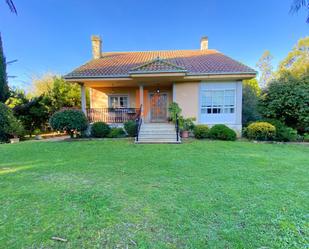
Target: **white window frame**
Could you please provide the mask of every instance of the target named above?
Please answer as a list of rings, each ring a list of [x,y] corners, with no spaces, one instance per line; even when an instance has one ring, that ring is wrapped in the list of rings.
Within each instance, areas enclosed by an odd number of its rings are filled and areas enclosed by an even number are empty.
[[[201,100],[200,113],[204,115],[224,115],[235,114],[236,112],[236,93],[237,95],[236,89],[232,88],[227,88],[225,89],[212,89],[202,90],[202,98],[204,93],[208,92],[212,93],[211,98],[211,105],[207,105],[203,106],[203,103],[201,98]],[[223,105],[214,105],[214,102],[213,93],[218,91],[221,92],[219,91],[223,92]],[[226,105],[225,100],[227,91],[233,91],[234,95],[234,101],[233,105]],[[233,109],[233,112],[225,112],[226,109]],[[218,110],[220,109],[223,111],[219,112],[214,112],[214,109]],[[209,108],[212,111],[208,112]]]
[[[113,95],[108,95],[108,107],[111,108],[129,108],[130,106],[130,104],[129,95],[125,94],[111,94]],[[113,107],[112,105],[111,98],[113,97],[117,97],[118,99],[118,104],[119,106],[120,101],[120,97],[126,97],[127,99],[127,105],[126,107],[122,107],[118,106],[118,107]]]

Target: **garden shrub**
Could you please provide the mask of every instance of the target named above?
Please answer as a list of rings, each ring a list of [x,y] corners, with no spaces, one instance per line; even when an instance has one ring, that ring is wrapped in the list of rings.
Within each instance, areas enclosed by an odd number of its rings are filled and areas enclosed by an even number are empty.
[[[111,128],[111,129],[108,135],[109,138],[118,138],[125,137],[125,130],[124,132],[123,128]]]
[[[278,120],[267,119],[265,121],[275,126],[276,130],[276,134],[274,138],[275,141],[281,141],[285,142],[292,141],[296,141],[298,137],[297,130],[294,129],[285,125],[284,123]]]
[[[92,124],[91,129],[91,136],[98,138],[100,138],[107,137],[111,129],[109,125],[104,122],[96,122]]]
[[[246,134],[249,139],[259,140],[262,141],[266,141],[275,139],[276,134],[276,130],[275,126],[267,122],[254,122],[249,125],[246,130]]]
[[[223,140],[234,141],[235,141],[237,136],[236,132],[225,125],[221,124],[217,124],[217,125],[212,126],[210,130],[209,131],[209,137],[213,139]]]
[[[206,125],[195,125],[194,130],[193,130],[195,138],[199,139],[203,139],[208,138],[209,132],[209,127]]]
[[[307,134],[304,134],[303,141],[305,142],[309,142],[309,134],[305,133]]]
[[[124,123],[124,127],[129,137],[135,137],[136,135],[137,127],[136,122],[131,120],[132,121],[128,121]]]
[[[66,109],[67,110],[62,110],[55,113],[54,113],[50,119],[50,124],[53,129],[59,131],[65,131],[72,137],[75,132],[82,132],[86,130],[88,126],[88,122],[86,117],[84,113],[80,110]]]
[[[12,110],[4,104],[0,102],[0,142],[7,142],[10,138],[15,137],[19,137],[23,135],[24,131],[22,124],[19,122],[13,114]]]

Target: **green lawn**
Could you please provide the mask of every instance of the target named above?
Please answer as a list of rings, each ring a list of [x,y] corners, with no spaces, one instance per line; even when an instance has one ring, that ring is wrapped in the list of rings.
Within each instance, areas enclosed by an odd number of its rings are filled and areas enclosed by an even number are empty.
[[[193,141],[180,145],[136,145],[128,140],[64,142],[27,142],[9,145],[0,145],[0,248],[170,248],[309,248],[309,147],[293,145],[259,144],[243,142]],[[51,241],[52,236],[64,237],[68,242]]]

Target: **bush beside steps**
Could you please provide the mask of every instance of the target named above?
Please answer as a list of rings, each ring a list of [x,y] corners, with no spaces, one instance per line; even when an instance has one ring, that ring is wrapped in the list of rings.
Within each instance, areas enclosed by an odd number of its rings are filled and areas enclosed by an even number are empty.
[[[96,122],[92,124],[91,129],[91,136],[97,138],[102,138],[107,137],[110,132],[111,129],[108,124],[107,124],[103,122]]]
[[[231,141],[235,141],[237,137],[237,135],[235,131],[225,125],[221,124],[217,124],[217,125],[212,126],[210,130],[209,131],[209,137],[213,139]]]
[[[193,130],[194,133],[194,137],[198,139],[202,139],[209,138],[209,127],[206,125],[196,125]]]
[[[199,139],[203,139],[207,138],[219,140],[234,141],[236,140],[237,136],[236,132],[225,125],[221,124],[218,124],[213,126],[209,129],[207,125],[196,125],[194,129],[194,134],[195,138]]]
[[[126,133],[125,130],[123,128],[119,127],[110,127],[107,123],[103,122],[96,122],[92,124],[91,129],[91,133],[90,131],[91,137],[100,138],[121,138],[126,137]],[[127,132],[130,136],[130,133],[129,132],[134,133],[132,132],[133,128],[130,126],[132,123],[129,124],[129,125],[132,129],[131,131]]]

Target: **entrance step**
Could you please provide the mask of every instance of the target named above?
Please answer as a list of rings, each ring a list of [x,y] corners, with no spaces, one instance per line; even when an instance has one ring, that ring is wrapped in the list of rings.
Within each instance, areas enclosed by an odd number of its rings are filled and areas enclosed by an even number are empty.
[[[142,139],[144,140],[140,140],[137,142],[134,143],[141,144],[181,144],[181,141],[171,140],[158,140],[152,139],[146,140]]]
[[[177,141],[176,132],[174,124],[164,123],[143,123],[140,128],[140,130],[138,140],[136,143],[181,143],[180,138],[179,136],[179,141]]]

